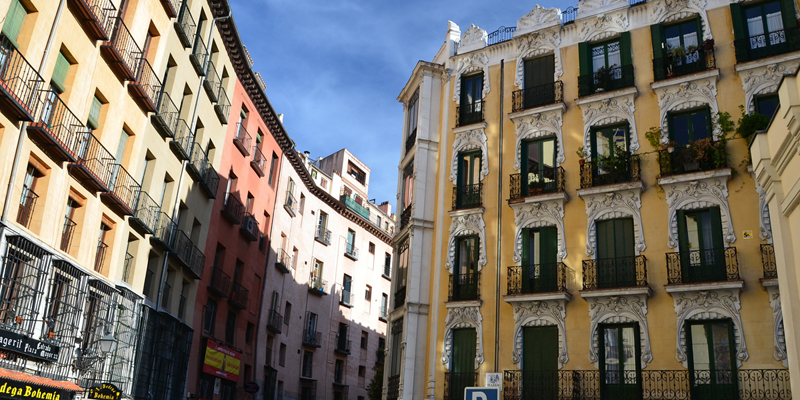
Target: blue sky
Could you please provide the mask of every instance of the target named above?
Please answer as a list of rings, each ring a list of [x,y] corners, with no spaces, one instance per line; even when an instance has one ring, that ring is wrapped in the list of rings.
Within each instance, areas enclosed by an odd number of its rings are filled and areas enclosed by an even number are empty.
[[[402,105],[396,100],[418,60],[430,61],[444,41],[448,19],[458,24],[463,32],[473,23],[490,32],[502,26],[515,26],[517,19],[529,12],[536,3],[512,1],[504,2],[427,0],[394,1],[378,0],[231,0],[237,28],[254,61],[254,69],[261,73],[267,86],[266,92],[276,112],[285,114],[284,125],[300,151],[309,151],[313,157],[325,156],[346,147],[371,168],[370,197],[396,205],[397,169],[400,156],[403,119]],[[577,3],[552,1],[538,3],[546,7],[559,6],[563,8]]]

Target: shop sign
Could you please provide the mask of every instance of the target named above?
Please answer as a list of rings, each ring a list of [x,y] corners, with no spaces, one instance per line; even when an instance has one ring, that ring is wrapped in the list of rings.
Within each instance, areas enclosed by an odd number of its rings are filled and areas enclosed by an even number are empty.
[[[69,400],[71,397],[71,392],[66,390],[50,388],[28,383],[10,380],[5,378],[0,378],[0,398],[7,398],[17,400]]]
[[[45,361],[57,361],[60,347],[29,338],[10,331],[0,330],[0,349],[22,354],[23,355]]]
[[[249,394],[254,394],[258,392],[260,388],[258,384],[255,382],[248,382],[243,385],[243,387],[244,391]]]
[[[238,381],[241,358],[241,353],[216,343],[209,338],[207,341],[207,347],[205,351],[205,356],[203,368],[203,372],[222,378],[236,382]]]
[[[119,400],[121,395],[121,390],[114,385],[110,383],[103,383],[100,385],[89,388],[89,399],[108,400]]]

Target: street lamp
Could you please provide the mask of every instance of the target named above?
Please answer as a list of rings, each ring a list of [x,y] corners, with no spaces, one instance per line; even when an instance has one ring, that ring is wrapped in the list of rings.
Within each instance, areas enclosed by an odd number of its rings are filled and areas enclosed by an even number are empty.
[[[111,333],[107,333],[107,334],[98,340],[100,351],[103,355],[110,352],[116,343],[116,339]]]

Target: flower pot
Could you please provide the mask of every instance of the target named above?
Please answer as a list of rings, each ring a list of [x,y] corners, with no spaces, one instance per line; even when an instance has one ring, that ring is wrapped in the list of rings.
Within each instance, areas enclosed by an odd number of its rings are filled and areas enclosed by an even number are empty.
[[[667,149],[668,153],[674,153],[675,148],[673,147],[675,146],[668,146]]]
[[[584,158],[580,158],[582,159],[579,159],[579,164],[581,167],[585,165],[586,160]]]

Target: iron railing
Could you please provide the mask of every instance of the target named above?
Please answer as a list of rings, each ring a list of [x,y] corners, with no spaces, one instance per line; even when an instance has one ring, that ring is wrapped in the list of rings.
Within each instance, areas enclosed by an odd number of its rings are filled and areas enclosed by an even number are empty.
[[[138,227],[147,233],[153,233],[157,228],[160,211],[160,207],[152,197],[146,192],[142,190],[139,193],[133,215],[129,220],[134,227]]]
[[[543,173],[528,173],[528,179],[526,183],[522,178],[522,174],[514,174],[510,175],[510,200],[516,200],[531,196],[549,193],[561,192],[565,192],[565,187],[564,170],[562,166],[556,167],[547,167]]]
[[[191,144],[190,161],[187,165],[187,171],[196,182],[202,182],[205,169],[208,164],[207,156],[205,151],[199,143],[195,141]]]
[[[219,75],[213,62],[209,60],[207,64],[208,64],[208,69],[206,74],[206,78],[203,83],[207,94],[212,102],[216,102],[217,98],[220,88],[221,83],[221,79]]]
[[[163,6],[167,14],[168,18],[172,18],[176,17],[179,10],[180,5],[181,1],[179,0],[161,0]]]
[[[231,286],[231,277],[222,270],[222,269],[215,266],[212,269],[212,273],[211,280],[207,287],[208,291],[216,294],[222,297],[226,297],[229,295]]]
[[[23,120],[32,121],[36,110],[39,90],[44,81],[37,71],[25,58],[11,41],[3,34],[0,43],[0,95],[4,103],[8,104],[15,112],[15,116]]]
[[[303,332],[302,344],[305,346],[316,347],[321,347],[322,343],[322,333],[312,330],[305,329]]]
[[[29,229],[34,212],[36,202],[39,196],[32,190],[26,186],[23,186],[23,190],[21,196],[16,221],[21,225]]]
[[[638,256],[623,257],[588,260],[583,260],[583,289],[586,290],[616,288],[633,287],[648,287],[645,255]]]
[[[470,272],[472,273],[450,275],[448,295],[448,301],[478,300],[480,297],[480,272]]]
[[[782,54],[800,49],[800,32],[797,27],[792,29],[780,30],[765,33],[744,38],[738,38],[734,40],[734,44],[737,61],[740,63],[763,58]],[[787,10],[783,12],[794,12]]]
[[[281,248],[279,248],[276,253],[277,253],[276,258],[276,265],[279,269],[285,273],[291,272],[292,262],[292,258],[288,252]]]
[[[137,65],[135,76],[135,80],[128,85],[129,90],[134,93],[134,98],[139,100],[139,104],[146,112],[156,112],[158,109],[158,96],[162,89],[162,84],[149,62],[143,55],[136,61]]]
[[[83,17],[78,20],[84,23],[90,32],[92,39],[97,40],[107,40],[113,26],[113,15],[117,12],[116,7],[112,4],[111,0],[77,0],[70,3],[75,6],[75,10]]]
[[[405,150],[407,154],[413,147],[416,143],[417,135],[417,130],[416,127],[406,139],[405,144]]]
[[[159,99],[158,110],[152,117],[155,126],[163,136],[170,138],[174,137],[178,130],[178,125],[180,118],[180,111],[171,98],[166,90],[162,90]]]
[[[514,91],[512,94],[512,112],[516,112],[545,105],[563,102],[563,81],[557,81],[550,83]]]
[[[406,290],[407,290],[406,286],[402,286],[398,287],[394,294],[394,309],[396,309],[404,305],[406,300]]]
[[[142,51],[123,21],[121,16],[113,17],[113,32],[108,42],[103,43],[101,49],[105,50],[104,54],[110,59],[109,65],[125,80],[134,80],[136,76],[136,71],[137,61],[142,55]]]
[[[345,204],[347,208],[351,210],[365,219],[369,220],[370,214],[370,209],[360,204],[354,199],[343,193],[340,197],[340,201]]]
[[[282,331],[283,317],[278,311],[274,309],[270,309],[268,312],[267,323],[267,328],[271,330],[275,333],[280,334]]]
[[[401,214],[400,221],[400,229],[401,229],[407,226],[410,222],[412,214],[412,209],[413,203],[408,205],[407,205]]]
[[[488,34],[487,46],[489,46],[511,40],[515,31],[516,31],[516,27],[506,27],[502,26],[498,29]]]
[[[387,397],[386,395],[387,400],[399,400],[399,391],[400,375],[395,375],[389,377],[387,381]]]
[[[727,150],[723,141],[713,141],[709,138],[698,140],[686,146],[672,147],[658,152],[658,159],[660,168],[661,176],[666,176],[685,173],[701,171],[710,171],[728,166],[727,154]]]
[[[267,162],[266,158],[256,144],[253,148],[253,155],[250,164],[253,169],[259,177],[263,177],[267,168],[266,166]]]
[[[111,183],[110,187],[111,191],[102,195],[104,199],[108,199],[112,202],[115,209],[123,215],[131,215],[134,213],[139,194],[141,190],[141,186],[128,172],[121,164],[112,164],[112,171]]]
[[[326,227],[322,225],[317,225],[317,227],[315,233],[315,239],[323,243],[324,244],[329,245],[330,243],[331,230],[326,229]]]
[[[170,216],[167,213],[159,211],[157,220],[156,227],[150,240],[155,240],[158,242],[168,250],[173,251],[173,244],[171,240],[175,228],[175,224]]]
[[[240,121],[237,125],[237,129],[236,134],[233,140],[234,144],[244,156],[250,156],[249,150],[251,147],[252,137],[245,128]]]
[[[219,185],[220,177],[216,170],[213,166],[211,162],[208,162],[204,170],[203,174],[203,178],[201,182],[201,188],[205,191],[207,196],[211,199],[215,199],[217,190]]]
[[[187,268],[195,277],[195,279],[201,279],[204,266],[205,257],[202,251],[196,246],[185,232],[176,227],[171,238],[172,247],[179,260],[182,261]]]
[[[337,340],[337,344],[335,350],[337,352],[344,354],[351,354],[352,340],[347,340],[348,334],[342,335],[340,334]]]
[[[452,206],[453,210],[473,208],[482,206],[482,195],[483,183],[477,183],[477,184],[458,186],[454,186],[453,191]]]
[[[105,148],[97,137],[87,130],[83,134],[77,161],[71,165],[71,172],[83,180],[83,183],[95,190],[105,192],[110,191],[113,168],[115,160],[111,153]]]
[[[227,94],[224,87],[220,87],[217,102],[214,106],[214,109],[221,123],[227,124],[229,116],[230,108],[231,104]]]
[[[456,107],[457,123],[456,127],[478,123],[484,121],[484,101],[479,99],[469,104],[462,104]]]
[[[639,181],[641,180],[640,169],[640,160],[639,155],[631,155],[627,153],[619,157],[595,161],[586,161],[580,165],[581,189],[611,184]]]
[[[707,49],[699,48],[687,52],[687,54],[679,57],[669,56],[653,59],[654,77],[656,81],[677,77],[708,70],[716,68],[715,50],[711,47]]]
[[[228,300],[229,304],[233,305],[241,309],[247,308],[249,294],[249,290],[247,289],[239,283],[235,282],[232,282],[231,287],[231,291]]]
[[[239,224],[241,223],[244,211],[244,207],[241,201],[232,193],[228,193],[225,201],[221,210],[224,217],[234,224]]]
[[[178,34],[179,39],[185,48],[191,47],[192,43],[191,39],[195,37],[197,27],[194,19],[189,10],[189,2],[184,0],[181,7],[175,26],[176,31]]]
[[[760,248],[761,252],[761,256],[763,269],[763,278],[766,279],[777,278],[778,276],[776,267],[776,263],[774,249],[774,244],[761,244]]]
[[[86,129],[79,119],[67,106],[55,91],[49,89],[41,91],[42,105],[33,123],[28,126],[29,134],[34,141],[39,143],[42,148],[46,149],[47,154],[59,162],[67,161],[74,162],[80,149],[82,137]]]
[[[189,58],[191,63],[200,77],[205,75],[204,65],[208,54],[206,44],[202,41],[201,35],[197,34],[195,40],[192,52]]]
[[[666,254],[668,277],[668,284],[674,284],[723,281],[735,281],[740,279],[737,249],[733,247],[699,250],[690,250],[671,253]]]
[[[133,272],[134,256],[131,254],[126,252],[124,261],[123,268],[122,280],[127,283],[131,284],[131,277],[132,279],[131,273]]]
[[[347,243],[346,246],[345,251],[345,255],[355,260],[359,259],[358,258],[358,248],[355,247],[353,243]]]
[[[508,295],[556,292],[567,292],[567,281],[568,269],[564,263],[558,262],[556,263],[547,263],[508,267],[507,290]]]
[[[293,194],[290,190],[286,190],[286,197],[284,205],[287,209],[291,210],[292,214],[296,213],[297,202]]]
[[[445,372],[444,389],[444,393],[443,400],[464,400],[465,388],[477,386],[478,380],[478,373],[474,372]]]
[[[571,6],[561,11],[562,25],[566,25],[569,24],[574,23],[578,12],[578,6]]]
[[[634,72],[633,65],[628,65],[624,66],[612,66],[609,68],[579,76],[579,97],[591,95],[597,93],[611,91],[634,86]]]
[[[101,239],[98,243],[96,251],[94,269],[97,272],[104,273],[103,269],[105,260],[106,253],[108,248],[108,244],[104,243]]]
[[[179,161],[189,160],[191,156],[192,146],[194,142],[194,136],[187,122],[183,119],[178,120],[177,128],[174,139],[168,143],[170,148]]]
[[[249,241],[256,241],[260,232],[258,222],[253,214],[246,211],[243,216],[242,223],[240,229],[240,234],[245,237]]]

